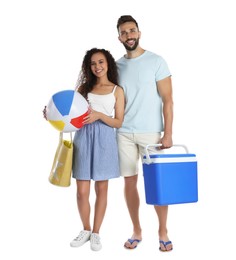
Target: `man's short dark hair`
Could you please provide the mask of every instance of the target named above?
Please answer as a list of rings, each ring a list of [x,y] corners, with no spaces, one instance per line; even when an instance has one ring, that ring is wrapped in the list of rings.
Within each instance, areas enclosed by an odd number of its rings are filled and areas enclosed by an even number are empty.
[[[138,25],[137,21],[130,15],[123,15],[118,19],[117,26],[117,30],[119,30],[119,26],[127,22],[134,22],[136,24],[137,28],[139,28]]]

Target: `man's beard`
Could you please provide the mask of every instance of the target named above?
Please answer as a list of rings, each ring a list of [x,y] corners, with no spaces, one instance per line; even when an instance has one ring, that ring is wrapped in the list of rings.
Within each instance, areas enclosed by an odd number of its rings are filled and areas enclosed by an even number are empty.
[[[135,43],[132,47],[130,46],[125,43],[123,43],[123,44],[127,51],[132,51],[136,49],[139,43],[139,38],[135,39],[131,39],[135,41]]]

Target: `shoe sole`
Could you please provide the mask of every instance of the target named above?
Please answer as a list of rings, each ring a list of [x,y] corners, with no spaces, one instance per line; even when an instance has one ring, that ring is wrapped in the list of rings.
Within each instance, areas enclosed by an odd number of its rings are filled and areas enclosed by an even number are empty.
[[[71,247],[80,247],[84,245],[85,243],[89,241],[89,239],[83,243],[78,245],[74,245],[70,244]]]
[[[91,250],[94,251],[98,251],[102,249],[102,247],[97,249],[95,249],[91,247]]]

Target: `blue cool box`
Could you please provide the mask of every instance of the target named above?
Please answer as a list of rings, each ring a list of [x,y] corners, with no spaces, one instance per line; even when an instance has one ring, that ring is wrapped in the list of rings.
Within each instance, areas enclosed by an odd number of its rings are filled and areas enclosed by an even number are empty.
[[[160,154],[150,155],[150,163],[149,165],[146,159],[146,156],[143,157],[143,170],[145,190],[146,202],[147,204],[158,205],[165,205],[198,202],[198,189],[197,168],[197,164],[196,155],[188,153],[186,154]]]

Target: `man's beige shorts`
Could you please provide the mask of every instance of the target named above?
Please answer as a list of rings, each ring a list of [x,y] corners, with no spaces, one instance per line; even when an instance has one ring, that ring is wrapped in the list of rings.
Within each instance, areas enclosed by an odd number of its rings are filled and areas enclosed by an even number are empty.
[[[123,133],[117,133],[117,137],[119,152],[120,168],[121,176],[127,177],[137,175],[139,170],[139,164],[140,158],[142,159],[145,154],[145,149],[146,145],[151,144],[156,144],[160,141],[161,135],[160,133],[147,133],[143,134]],[[153,154],[157,153],[157,148],[153,147],[148,148],[149,154]]]

